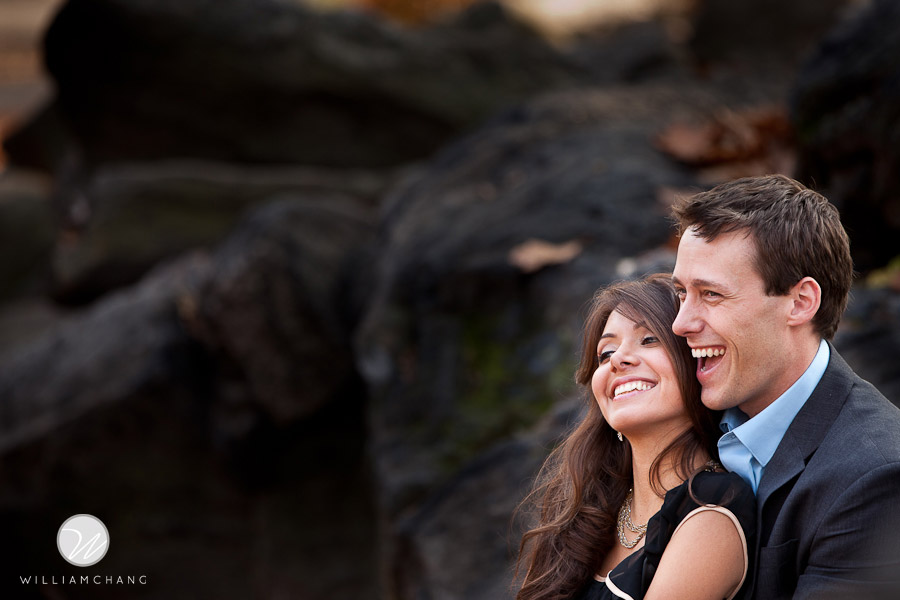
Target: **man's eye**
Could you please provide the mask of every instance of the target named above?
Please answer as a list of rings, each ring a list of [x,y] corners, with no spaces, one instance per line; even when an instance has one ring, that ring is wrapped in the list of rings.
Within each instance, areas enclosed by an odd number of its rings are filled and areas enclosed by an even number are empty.
[[[716,292],[707,290],[703,292],[703,295],[708,298],[720,298],[721,296],[722,295]]]
[[[686,291],[683,289],[676,288],[675,291],[676,295],[680,302],[684,302],[684,301],[686,297]]]

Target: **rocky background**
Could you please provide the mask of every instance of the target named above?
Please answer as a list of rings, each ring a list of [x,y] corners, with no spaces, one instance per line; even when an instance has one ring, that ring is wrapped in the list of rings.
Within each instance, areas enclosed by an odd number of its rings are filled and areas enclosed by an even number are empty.
[[[900,400],[900,13],[897,2],[717,0],[643,3],[566,31],[539,16],[541,3],[447,2],[453,10],[424,12],[420,3],[372,2],[353,9],[329,10],[286,0],[68,0],[55,5],[39,50],[50,79],[39,108],[15,118],[0,114],[4,150],[0,189],[0,521],[8,535],[0,589],[9,598],[497,599],[513,597],[513,560],[526,516],[512,517],[547,452],[577,417],[584,401],[572,381],[585,305],[598,285],[673,266],[675,241],[666,213],[673,198],[734,177],[772,172],[790,173],[825,193],[843,211],[860,277],[835,343],[853,367],[895,401]],[[110,552],[100,564],[83,570],[65,564],[54,546],[59,524],[76,512],[98,515],[111,531]],[[146,586],[21,585],[19,575],[148,575]],[[12,35],[0,50],[13,57]],[[372,7],[407,18],[399,23]],[[7,0],[10,15],[24,0]]]

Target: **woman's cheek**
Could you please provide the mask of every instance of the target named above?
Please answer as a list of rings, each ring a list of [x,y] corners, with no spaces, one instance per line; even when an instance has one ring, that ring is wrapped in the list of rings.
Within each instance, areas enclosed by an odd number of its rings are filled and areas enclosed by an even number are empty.
[[[606,377],[602,366],[596,369],[592,377],[591,386],[594,398],[602,410],[604,406],[606,382]]]

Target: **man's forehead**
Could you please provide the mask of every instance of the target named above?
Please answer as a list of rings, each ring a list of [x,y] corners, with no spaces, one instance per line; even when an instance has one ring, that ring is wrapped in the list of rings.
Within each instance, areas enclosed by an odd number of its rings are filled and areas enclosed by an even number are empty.
[[[750,228],[738,228],[721,231],[714,236],[710,236],[702,233],[699,227],[695,225],[689,227],[683,231],[679,237],[679,246],[685,241],[715,246],[736,244],[755,247],[755,236],[753,232]]]
[[[676,253],[676,268],[686,262],[694,263],[701,262],[706,265],[726,260],[730,263],[736,260],[746,259],[753,262],[758,254],[755,242],[752,236],[743,231],[738,231],[723,233],[710,240],[704,238],[696,233],[689,230],[681,236]],[[689,258],[697,260],[685,260]]]
[[[712,240],[708,241],[688,230],[680,241],[673,273],[672,281],[683,288],[711,289],[727,291],[762,282],[756,263],[756,249],[753,241],[740,231],[721,234]]]

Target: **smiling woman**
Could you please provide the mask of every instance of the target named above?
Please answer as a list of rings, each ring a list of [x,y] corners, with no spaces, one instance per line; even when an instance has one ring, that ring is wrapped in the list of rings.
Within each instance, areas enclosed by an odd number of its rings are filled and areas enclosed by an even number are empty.
[[[680,305],[669,276],[660,274],[611,286],[597,293],[585,325],[581,362],[575,380],[585,388],[588,407],[585,417],[546,462],[531,498],[539,507],[538,526],[523,536],[518,565],[527,569],[517,600],[547,599],[662,598],[733,598],[745,584],[749,552],[755,533],[755,501],[752,491],[739,476],[723,472],[715,459],[718,415],[702,406],[691,348],[671,330]]]
[[[597,348],[598,366],[592,376],[591,385],[594,396],[607,423],[634,443],[636,436],[653,437],[667,445],[683,432],[689,430],[691,424],[678,387],[678,379],[673,364],[658,337],[645,326],[615,311],[608,318]]]

